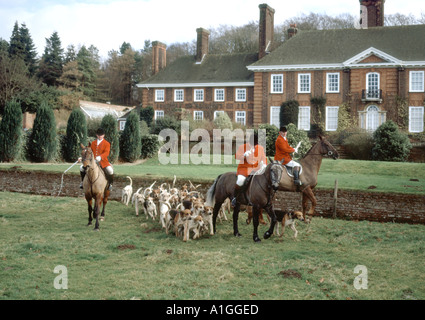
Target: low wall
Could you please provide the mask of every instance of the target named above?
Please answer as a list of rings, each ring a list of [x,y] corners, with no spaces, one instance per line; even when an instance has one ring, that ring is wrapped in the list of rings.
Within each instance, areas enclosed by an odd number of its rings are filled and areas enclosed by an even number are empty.
[[[336,214],[338,218],[345,219],[420,224],[425,224],[425,195],[397,194],[339,190],[338,194]],[[9,191],[53,196],[57,196],[61,186],[61,174],[44,172],[24,171],[16,169],[0,170],[0,191]],[[318,189],[314,191],[317,199],[316,216],[333,217],[334,207],[334,191]],[[275,195],[275,208],[294,210],[301,210],[301,193],[279,192]],[[65,174],[60,196],[83,197],[83,193],[79,188],[80,178],[78,174]],[[111,196],[111,200],[121,200],[121,189],[128,184],[128,179],[119,176],[115,178],[114,186]],[[133,178],[133,188],[146,187],[153,183],[153,179],[149,177]],[[194,185],[201,184],[199,190],[205,194],[212,183],[192,181]],[[159,183],[167,182],[171,184],[173,180],[163,180]],[[189,181],[177,181],[178,186]]]

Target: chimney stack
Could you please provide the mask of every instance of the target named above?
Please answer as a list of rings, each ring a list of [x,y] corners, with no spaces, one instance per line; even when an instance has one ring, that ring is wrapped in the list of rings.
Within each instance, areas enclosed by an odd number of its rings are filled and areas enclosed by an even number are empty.
[[[360,15],[360,28],[365,29],[372,27],[380,27],[384,26],[384,8],[385,0],[359,0],[361,8]]]
[[[166,67],[166,45],[158,41],[154,41],[153,43],[152,41],[152,75],[156,74],[161,70]]]
[[[290,28],[287,31],[288,36],[287,37],[288,40],[295,36],[296,35],[298,31],[297,26],[296,24],[290,24]]]
[[[197,34],[197,46],[196,59],[196,63],[201,63],[204,57],[204,56],[208,54],[209,46],[209,38],[210,32],[207,30],[203,28],[198,28],[197,30],[196,28]]]
[[[275,10],[266,4],[260,4],[259,7],[260,11],[259,30],[259,54],[258,58],[260,59],[264,57],[270,50],[273,41],[274,31],[274,16]]]

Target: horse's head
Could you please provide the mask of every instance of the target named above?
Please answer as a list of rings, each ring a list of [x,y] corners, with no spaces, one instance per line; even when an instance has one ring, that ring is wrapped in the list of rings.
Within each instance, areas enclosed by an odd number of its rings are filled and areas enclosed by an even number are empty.
[[[326,139],[321,136],[319,136],[319,140],[320,139],[318,143],[320,143],[320,151],[319,151],[321,155],[331,157],[335,160],[338,159],[339,155],[337,151]]]
[[[276,190],[279,188],[279,184],[282,176],[283,171],[283,167],[279,161],[276,161],[272,160],[270,165],[270,175],[271,185],[274,190]]]
[[[89,167],[92,159],[93,158],[93,154],[92,150],[90,146],[87,146],[87,147],[82,144],[80,144],[82,151],[81,155],[82,161],[84,167]]]

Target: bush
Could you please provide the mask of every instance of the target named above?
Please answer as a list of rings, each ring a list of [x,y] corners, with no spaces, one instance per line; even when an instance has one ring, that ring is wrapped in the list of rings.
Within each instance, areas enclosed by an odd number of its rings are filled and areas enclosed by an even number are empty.
[[[154,116],[154,112],[155,112],[152,106],[147,106],[149,107],[143,108],[140,111],[140,120],[146,122],[148,126],[151,126]]]
[[[33,130],[29,140],[28,148],[29,156],[28,154],[30,160],[36,162],[47,162],[54,159],[57,153],[57,147],[56,124],[53,111],[46,102],[43,102],[38,109],[36,115],[34,122]]]
[[[149,158],[153,157],[158,151],[160,146],[160,142],[158,138],[158,135],[146,135],[141,137],[141,157],[142,159]]]
[[[406,161],[410,153],[412,146],[407,135],[399,131],[398,126],[394,122],[390,120],[379,126],[377,130],[374,132],[373,137],[375,144],[372,150],[372,156],[373,160],[386,161]]]
[[[295,100],[291,100],[286,102],[282,103],[280,110],[280,125],[282,126],[286,126],[291,123],[296,124],[298,123],[299,103]]]
[[[297,154],[293,154],[293,158],[300,158],[304,157],[306,153],[310,150],[311,146],[311,144],[306,132],[302,130],[298,130],[296,125],[295,125],[291,123],[286,126],[287,130],[287,136],[288,142],[291,147],[295,148],[300,141],[302,141]]]
[[[80,108],[75,108],[71,113],[67,123],[66,134],[64,141],[63,147],[64,159],[69,162],[74,162],[79,157],[81,153],[81,149],[80,144],[87,145],[87,126],[86,119],[83,113]]]
[[[214,120],[214,127],[218,129],[224,130],[225,129],[233,130],[233,128],[232,121],[227,113],[228,112],[220,112]]]
[[[4,111],[3,118],[0,124],[0,161],[5,161],[7,162],[12,161],[19,157],[20,152],[22,143],[22,137],[23,133],[22,126],[22,114],[21,107],[19,103],[15,101],[11,101],[6,104]]]
[[[360,131],[362,132],[357,132],[350,135],[346,137],[343,141],[342,145],[345,146],[347,152],[350,158],[350,159],[367,160],[372,160],[372,150],[374,143],[372,135],[366,131]]]
[[[104,129],[105,133],[105,138],[111,145],[110,154],[108,158],[108,160],[112,163],[113,163],[118,160],[120,149],[119,141],[118,124],[117,120],[111,115],[107,115],[105,116],[104,116],[101,122],[100,127]]]
[[[127,119],[126,124],[121,136],[120,147],[120,154],[121,158],[125,161],[132,162],[138,160],[141,154],[141,143],[140,130],[139,117],[137,113],[131,112]]]
[[[170,129],[175,130],[179,135],[180,133],[180,121],[179,121],[172,117],[168,116],[164,116],[163,118],[160,118],[156,120],[151,128],[151,133],[153,134],[157,134],[157,135],[164,129]]]
[[[279,130],[275,125],[267,124],[261,124],[260,126],[259,124],[259,129],[265,129],[266,131],[266,155],[269,156],[273,157],[275,154],[275,144],[279,134]]]

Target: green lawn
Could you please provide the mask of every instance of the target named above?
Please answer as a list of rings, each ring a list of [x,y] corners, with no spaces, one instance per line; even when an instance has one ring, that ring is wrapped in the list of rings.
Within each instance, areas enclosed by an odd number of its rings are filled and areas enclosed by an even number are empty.
[[[340,189],[351,190],[359,190],[375,192],[389,192],[423,194],[425,191],[425,164],[421,163],[402,163],[371,161],[345,160],[336,160],[324,159],[319,174],[319,181],[318,188],[328,189],[332,189],[337,178]],[[213,164],[213,159],[210,160],[210,164],[164,165],[159,162],[157,156],[141,164],[124,164],[114,165],[116,174],[121,176],[142,177],[147,176],[162,178],[172,178],[175,174],[179,180],[188,179],[196,181],[212,181],[220,174],[229,171],[236,171],[236,164]],[[20,166],[24,170],[43,170],[63,173],[72,164],[58,164],[4,163],[0,165],[0,170],[9,168],[15,166]],[[69,171],[70,174],[78,174],[78,164]]]
[[[0,192],[0,299],[197,299],[201,300],[228,299],[260,300],[267,299],[425,299],[425,242],[423,225],[345,221],[317,218],[309,225],[298,223],[298,241],[293,241],[293,231],[288,228],[283,238],[273,237],[257,245],[252,242],[252,225],[244,224],[245,214],[241,215],[239,223],[243,238],[233,238],[231,220],[217,225],[218,234],[184,243],[173,235],[166,235],[157,222],[135,217],[134,209],[113,201],[108,203],[106,219],[100,226],[100,232],[95,232],[87,224],[86,202],[81,198],[60,198]],[[54,280],[60,274],[54,273],[55,266],[67,267],[69,289],[55,289]],[[354,272],[357,265],[367,267],[367,289],[357,290],[353,284],[359,274]],[[266,231],[266,226],[260,226],[260,236]]]

